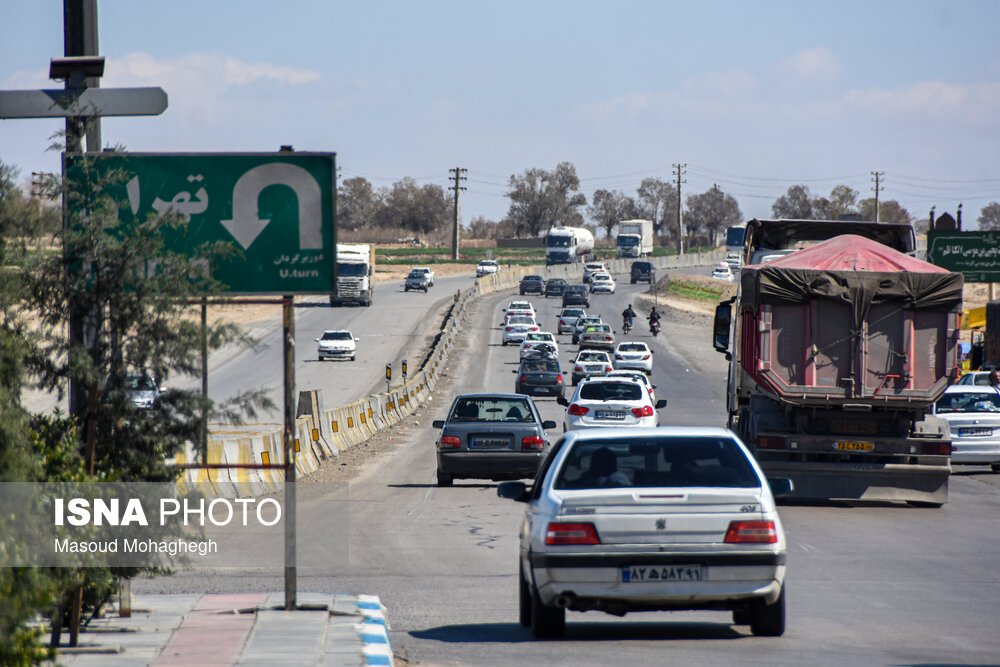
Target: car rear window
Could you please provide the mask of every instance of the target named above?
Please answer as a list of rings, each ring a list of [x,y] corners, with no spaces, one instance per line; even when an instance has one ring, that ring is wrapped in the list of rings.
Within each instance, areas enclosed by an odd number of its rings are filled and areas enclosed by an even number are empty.
[[[514,316],[509,318],[509,324],[527,324],[531,325],[535,324],[533,317],[527,316]]]
[[[936,403],[936,410],[938,414],[963,412],[1000,412],[1000,393],[991,390],[980,392],[963,392],[947,393]]]
[[[602,362],[609,363],[609,358],[605,352],[591,351],[593,352],[583,352],[579,354],[578,361],[587,362]]]
[[[530,360],[522,363],[521,370],[522,372],[533,373],[551,372],[556,373],[560,370],[558,361],[552,360]]]
[[[592,440],[573,443],[553,485],[557,489],[684,487],[760,488],[761,483],[756,473],[738,445],[732,439],[712,437],[662,437]]]
[[[618,350],[625,352],[643,352],[647,351],[645,344],[639,343],[626,343],[619,345]]]
[[[478,397],[471,397],[467,398],[460,398],[456,403],[449,421],[462,422],[534,422],[534,416],[527,400],[522,398]]]
[[[612,401],[634,401],[641,400],[643,396],[642,388],[637,384],[630,382],[600,382],[585,384],[581,387],[579,397],[583,400]]]

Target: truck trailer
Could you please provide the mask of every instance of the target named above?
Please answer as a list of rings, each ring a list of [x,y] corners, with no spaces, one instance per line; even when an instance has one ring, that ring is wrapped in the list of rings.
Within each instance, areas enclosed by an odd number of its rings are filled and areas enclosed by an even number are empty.
[[[652,254],[654,245],[653,230],[653,222],[649,220],[634,219],[619,222],[616,240],[616,248],[617,256],[635,258],[648,256]]]
[[[546,236],[546,265],[561,264],[570,264],[582,261],[594,249],[594,236],[588,229],[569,227],[550,228]]]
[[[823,499],[898,500],[926,506],[941,506],[947,499],[951,443],[947,423],[929,413],[932,405],[941,395],[957,371],[963,277],[912,257],[913,231],[907,225],[813,221],[754,221],[749,224],[737,296],[717,307],[713,333],[714,347],[730,361],[727,385],[728,424],[745,441],[769,476],[793,479],[793,499]],[[827,238],[807,248],[806,236]],[[751,258],[770,257],[766,263],[752,263]],[[805,230],[795,222],[818,227]]]
[[[336,292],[330,296],[330,306],[349,305],[369,306],[373,303],[375,264],[375,246],[367,244],[336,244]]]

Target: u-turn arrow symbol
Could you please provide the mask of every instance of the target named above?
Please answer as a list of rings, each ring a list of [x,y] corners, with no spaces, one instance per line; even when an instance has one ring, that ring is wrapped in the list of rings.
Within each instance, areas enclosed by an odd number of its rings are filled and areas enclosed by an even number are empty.
[[[243,174],[236,182],[233,192],[233,210],[231,219],[220,221],[245,251],[250,246],[269,223],[271,219],[261,219],[259,214],[258,199],[263,190],[273,185],[285,185],[293,189],[297,198],[299,210],[299,231],[300,249],[322,249],[322,197],[319,183],[307,170],[296,165],[285,163],[271,163],[254,167]]]

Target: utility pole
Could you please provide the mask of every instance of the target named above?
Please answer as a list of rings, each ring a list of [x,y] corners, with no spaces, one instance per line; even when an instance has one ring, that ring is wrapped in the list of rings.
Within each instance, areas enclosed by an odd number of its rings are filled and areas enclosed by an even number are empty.
[[[875,197],[875,221],[880,222],[880,193],[884,188],[884,183],[882,179],[886,173],[878,171],[870,172],[873,177]]]
[[[677,217],[678,239],[678,255],[684,255],[684,233],[682,203],[681,188],[682,184],[687,182],[682,177],[687,173],[684,170],[686,164],[677,163],[672,165],[675,171],[677,194]]]
[[[459,232],[460,228],[459,221],[459,192],[468,189],[460,184],[468,178],[462,175],[468,171],[466,168],[456,167],[448,170],[453,175],[448,178],[455,183],[449,189],[454,191],[454,213],[452,243],[452,260],[459,260]]]

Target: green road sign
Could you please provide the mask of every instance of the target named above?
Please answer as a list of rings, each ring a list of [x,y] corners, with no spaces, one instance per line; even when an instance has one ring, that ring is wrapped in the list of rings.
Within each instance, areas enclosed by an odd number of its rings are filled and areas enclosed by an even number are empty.
[[[335,186],[335,153],[279,153],[193,154],[105,153],[86,155],[98,177],[116,171],[122,175],[108,194],[124,205],[119,214],[123,221],[142,220],[153,214],[174,212],[187,222],[186,234],[165,235],[168,249],[197,257],[199,245],[228,240],[239,252],[211,265],[212,275],[233,294],[282,294],[331,293],[334,280],[335,238],[334,204]],[[79,158],[66,161],[68,178],[80,178]]]
[[[927,241],[927,261],[946,269],[963,274],[967,282],[1000,282],[1000,232],[929,231]]]

